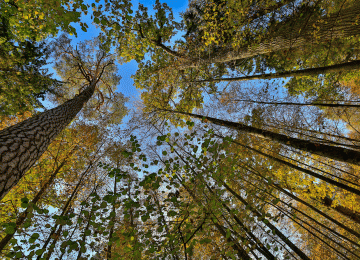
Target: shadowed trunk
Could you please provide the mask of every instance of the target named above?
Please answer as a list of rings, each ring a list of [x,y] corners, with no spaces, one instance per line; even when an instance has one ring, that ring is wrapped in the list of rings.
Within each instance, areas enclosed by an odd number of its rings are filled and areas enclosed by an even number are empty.
[[[271,131],[258,128],[239,123],[223,120],[201,115],[184,112],[177,111],[164,109],[159,109],[159,110],[168,112],[173,113],[185,115],[195,118],[206,120],[211,123],[222,126],[252,134],[257,135],[264,138],[268,138],[273,141],[276,141],[283,144],[303,151],[322,156],[342,162],[355,164],[360,166],[360,152],[355,150],[345,148],[337,146],[332,146],[320,143],[316,143],[311,141],[290,137],[286,135],[277,133]]]

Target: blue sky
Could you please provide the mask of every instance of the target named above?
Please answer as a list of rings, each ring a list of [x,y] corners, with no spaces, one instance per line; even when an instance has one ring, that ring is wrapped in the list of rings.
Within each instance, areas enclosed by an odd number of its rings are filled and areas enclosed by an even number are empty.
[[[119,66],[119,73],[122,77],[120,84],[118,87],[118,91],[121,92],[132,101],[140,98],[139,93],[133,85],[133,81],[130,76],[136,73],[137,68],[137,64],[134,60],[130,62]],[[77,37],[73,36],[73,44],[77,43],[84,40],[89,40],[95,37],[99,34],[100,30],[91,24],[91,15],[90,13],[86,16],[82,16],[82,21],[88,24],[89,27],[86,33],[82,31],[79,25],[73,24],[77,31]],[[185,11],[188,5],[188,1],[165,0],[160,2],[166,2],[173,10],[174,16],[178,21],[181,19],[179,13]],[[155,0],[136,0],[132,2],[135,9],[139,3],[149,8],[149,12],[151,13],[152,8],[155,3]],[[47,101],[44,105],[48,108],[52,106]]]

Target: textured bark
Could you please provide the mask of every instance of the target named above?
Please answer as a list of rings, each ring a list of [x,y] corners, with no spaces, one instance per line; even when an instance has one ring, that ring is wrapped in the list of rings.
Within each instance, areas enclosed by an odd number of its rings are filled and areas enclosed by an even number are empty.
[[[193,81],[194,83],[217,82],[227,81],[228,82],[233,82],[253,80],[262,80],[280,78],[292,77],[305,76],[316,76],[320,74],[333,73],[337,73],[345,71],[360,70],[360,60],[353,61],[329,66],[328,66],[298,70],[294,71],[289,71],[277,73],[273,73],[257,75],[242,77],[210,79],[204,80]],[[326,104],[325,107],[332,104]],[[307,104],[310,105],[312,104]]]
[[[11,188],[15,186],[24,175],[40,157],[45,151],[49,145],[60,132],[69,124],[82,108],[84,104],[88,101],[94,92],[97,80],[95,80],[78,95],[72,99],[57,107],[42,113],[1,131],[0,132],[0,200],[8,193]]]
[[[324,17],[311,17],[305,24],[299,21],[289,24],[286,23],[278,25],[270,34],[267,40],[264,40],[263,42],[235,50],[230,48],[226,50],[219,51],[209,56],[204,57],[195,61],[185,61],[180,64],[180,69],[184,69],[192,67],[198,67],[205,64],[230,62],[236,60],[250,58],[259,55],[296,48],[300,48],[304,46],[315,45],[331,41],[337,38],[344,38],[359,35],[360,33],[360,26],[358,25],[360,18],[360,1],[354,1],[354,5],[350,7]]]
[[[267,130],[261,129],[243,124],[214,118],[201,115],[184,112],[177,111],[164,109],[160,109],[160,110],[178,114],[186,115],[195,118],[204,119],[214,124],[238,130],[263,137],[264,138],[268,138],[272,140],[297,149],[314,154],[315,154],[346,163],[350,163],[360,165],[360,152],[355,150],[344,148],[343,147],[326,145],[321,143],[316,143],[308,140],[304,140],[287,136],[287,135],[277,133]]]

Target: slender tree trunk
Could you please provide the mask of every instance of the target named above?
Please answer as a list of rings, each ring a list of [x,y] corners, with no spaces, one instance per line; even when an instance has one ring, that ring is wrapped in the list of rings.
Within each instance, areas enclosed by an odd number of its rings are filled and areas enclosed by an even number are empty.
[[[53,182],[56,176],[61,169],[64,165],[65,165],[66,161],[65,159],[56,169],[45,184],[44,184],[35,196],[30,203],[31,204],[36,205],[40,199],[41,199],[48,188]],[[29,211],[28,207],[23,213],[21,213],[16,222],[15,232],[12,234],[6,234],[4,238],[0,241],[0,253],[8,243],[13,237],[19,227],[21,227],[25,220],[29,212]]]
[[[334,65],[315,68],[304,69],[302,70],[290,71],[277,73],[273,73],[257,75],[243,77],[225,78],[217,78],[202,80],[192,81],[196,83],[215,82],[223,82],[221,81],[233,82],[253,80],[260,80],[291,77],[308,76],[316,76],[320,74],[332,73],[336,73],[345,71],[360,70],[360,59],[355,61],[347,62]]]
[[[214,195],[214,191],[209,186],[204,179],[200,176],[199,178],[200,178],[207,188],[211,194],[215,196],[216,198],[226,210],[235,220],[238,224],[253,240],[256,245],[258,251],[262,254],[268,259],[276,259],[272,253],[268,250],[258,238],[254,236],[252,232],[246,227],[236,215],[232,214],[230,208],[219,198]],[[177,152],[176,153],[184,163],[186,163],[185,159]],[[196,177],[196,173],[192,166],[189,167]]]
[[[195,61],[183,61],[179,67],[183,69],[202,66],[205,64],[230,62],[235,60],[251,58],[255,56],[265,54],[292,49],[299,48],[303,46],[316,45],[331,41],[337,38],[343,38],[360,35],[360,30],[359,21],[360,5],[359,1],[354,1],[353,6],[339,11],[328,16],[313,16],[306,22],[287,22],[276,27],[263,42],[247,46],[243,48],[237,49],[228,48],[217,52],[213,54],[205,56]]]
[[[352,187],[324,176],[312,171],[298,166],[294,164],[262,152],[258,150],[248,146],[242,144],[233,140],[231,142],[236,144],[253,151],[257,153],[273,160],[290,167],[291,168],[299,171],[319,179],[343,189],[355,194],[360,195],[360,190],[356,189]],[[215,134],[215,136],[217,136],[221,138],[223,138],[222,136]]]
[[[302,259],[306,259],[310,260],[310,258],[306,256],[302,250],[300,249],[294,244],[281,232],[272,224],[268,221],[264,221],[265,225],[274,232],[280,238]],[[222,182],[223,186],[234,196],[239,200],[247,207],[249,207],[250,211],[255,215],[258,217],[262,217],[262,214],[255,209],[250,205],[238,194],[233,190],[224,182]]]
[[[214,124],[238,130],[252,134],[258,135],[264,138],[268,138],[272,140],[297,149],[307,152],[330,158],[338,161],[360,165],[360,152],[355,150],[340,147],[336,146],[331,146],[319,143],[315,143],[308,140],[304,140],[287,136],[283,134],[276,133],[268,130],[261,129],[243,124],[214,118],[201,115],[184,112],[170,110],[164,109],[160,109],[160,110],[178,114],[186,115],[195,118],[204,119]]]
[[[69,209],[71,202],[76,198],[78,191],[80,187],[83,182],[83,178],[91,167],[91,164],[83,173],[80,178],[79,182],[78,182],[70,196],[66,202],[64,206],[60,215],[60,217],[62,217],[66,215]],[[61,229],[62,229],[62,224],[55,224],[54,228],[53,228],[48,237],[43,245],[42,249],[45,251],[46,248],[56,231],[56,230]],[[35,259],[38,260],[42,259],[42,254],[41,254]],[[46,252],[45,255],[46,256],[47,256]]]
[[[114,199],[112,207],[112,212],[113,216],[110,220],[111,224],[109,224],[110,229],[108,242],[107,253],[107,260],[109,260],[111,259],[112,249],[112,239],[114,231],[115,224],[116,212],[115,207],[117,199],[116,194],[117,196],[117,177],[115,174],[114,183],[114,191],[113,195],[115,199]],[[118,169],[118,166],[117,167]]]
[[[82,240],[80,241],[79,242],[80,246],[78,254],[76,260],[80,260],[83,251],[86,251],[85,243],[86,239],[86,231],[89,229],[90,225],[91,218],[93,214],[95,209],[93,204],[92,203],[92,207],[89,215],[87,224],[83,232]],[[83,248],[85,250],[80,250]]]
[[[227,242],[232,244],[232,246],[237,252],[239,259],[247,260],[251,260],[250,256],[247,253],[232,236],[227,237],[227,233],[223,226],[221,226],[217,221],[216,223],[213,219],[213,222],[216,227],[221,234],[227,241]]]
[[[1,131],[0,132],[0,200],[8,193],[11,188],[15,186],[24,175],[27,170],[37,161],[57,135],[70,123],[82,108],[84,104],[88,101],[94,92],[97,81],[93,80],[81,93],[72,99],[57,107],[42,113]]]
[[[321,211],[317,208],[308,203],[282,188],[277,184],[272,184],[273,188],[274,187],[289,197],[299,202],[313,210],[317,213],[324,217],[330,221],[337,225],[348,232],[352,234],[358,238],[360,238],[360,234],[352,229],[344,225],[335,219],[327,215]]]
[[[351,243],[356,247],[360,247],[360,245],[356,243],[356,242],[341,234],[332,228],[328,227],[328,226],[321,223],[317,220],[310,216],[306,213],[291,205],[291,204],[280,199],[280,202],[293,210],[294,210],[309,219],[313,222],[325,229],[329,231],[340,238],[345,240]],[[278,199],[278,197],[274,196],[274,195],[267,191],[267,189],[259,189],[259,187],[250,181],[248,180],[242,179],[246,182],[253,187],[262,191],[269,195],[267,203],[273,206],[273,207],[277,207],[276,205],[272,203],[270,197],[272,197],[276,199]],[[260,172],[255,172],[255,170],[251,167],[252,168],[247,170],[259,177],[266,182],[267,182],[266,178],[259,173]],[[278,208],[279,211],[284,212],[285,212],[282,208]],[[234,182],[238,185],[239,183]]]
[[[219,198],[217,198],[218,200],[226,210],[235,220],[242,229],[247,233],[249,237],[251,237],[256,245],[257,250],[262,254],[268,259],[276,260],[275,256],[263,245],[263,244],[250,230],[250,229],[245,226],[237,216],[231,213],[231,209]],[[214,193],[212,190],[204,180],[203,181],[208,189],[213,195]]]

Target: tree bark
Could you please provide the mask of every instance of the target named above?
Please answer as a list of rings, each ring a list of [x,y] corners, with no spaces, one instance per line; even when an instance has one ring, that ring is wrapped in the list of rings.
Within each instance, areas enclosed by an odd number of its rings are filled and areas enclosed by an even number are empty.
[[[272,140],[297,149],[314,154],[322,156],[339,161],[353,164],[360,165],[360,152],[355,150],[334,146],[327,145],[320,143],[316,143],[308,140],[304,140],[287,136],[283,134],[276,133],[268,130],[261,129],[243,124],[214,118],[201,115],[184,112],[177,111],[164,109],[160,109],[160,110],[189,116],[195,118],[204,119],[214,124],[246,132],[252,134],[258,135],[264,138],[268,138]]]
[[[311,17],[305,24],[298,21],[291,24],[290,25],[286,23],[278,25],[273,32],[267,39],[260,43],[256,43],[239,49],[228,48],[204,57],[195,61],[183,61],[178,68],[183,69],[193,67],[198,67],[205,64],[218,63],[223,63],[241,59],[251,58],[255,56],[265,54],[297,48],[314,44],[325,43],[337,38],[344,38],[359,35],[360,31],[359,21],[360,5],[359,1],[354,1],[355,5],[327,16],[315,17]]]
[[[82,108],[84,104],[88,101],[94,92],[97,80],[93,80],[81,93],[72,99],[57,107],[42,113],[1,131],[0,132],[0,200],[8,193],[11,188],[15,186],[24,175],[40,157],[54,139],[74,118]]]
[[[320,74],[333,73],[337,73],[345,71],[360,70],[360,60],[356,60],[354,61],[327,66],[315,68],[311,68],[299,70],[282,72],[278,73],[273,73],[257,75],[241,77],[227,78],[210,79],[193,81],[195,83],[218,82],[226,81],[229,82],[233,82],[253,80],[262,80],[280,78],[292,77],[307,76],[316,76]]]

